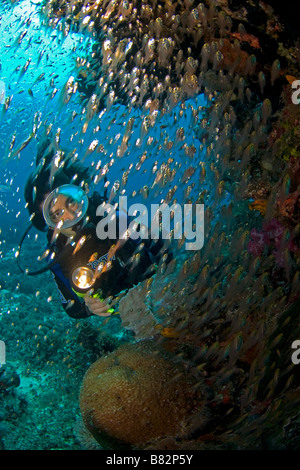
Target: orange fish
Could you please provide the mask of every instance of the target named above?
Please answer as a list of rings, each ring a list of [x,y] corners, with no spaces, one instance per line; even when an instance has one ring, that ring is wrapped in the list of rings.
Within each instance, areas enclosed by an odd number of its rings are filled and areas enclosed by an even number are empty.
[[[184,183],[192,176],[195,172],[196,171],[194,167],[188,167],[190,168],[186,169],[182,177],[181,182]]]
[[[157,325],[156,325],[155,329],[158,329],[160,334],[165,337],[170,338],[178,338],[179,336],[178,332],[176,332],[175,328],[168,327],[164,327],[160,324],[159,324]]]
[[[230,36],[239,40],[242,42],[246,42],[250,44],[250,46],[257,49],[261,49],[259,42],[259,39],[255,36],[251,34],[232,33],[230,33]]]
[[[291,75],[287,75],[285,76],[287,80],[291,85],[295,80],[296,82],[297,78]]]
[[[89,262],[89,263],[97,260],[98,258],[98,253],[96,252],[92,254],[88,262]]]
[[[255,199],[254,201],[250,203],[248,207],[251,209],[249,210],[257,210],[262,214],[260,215],[265,215],[267,206],[267,200],[263,199]]]

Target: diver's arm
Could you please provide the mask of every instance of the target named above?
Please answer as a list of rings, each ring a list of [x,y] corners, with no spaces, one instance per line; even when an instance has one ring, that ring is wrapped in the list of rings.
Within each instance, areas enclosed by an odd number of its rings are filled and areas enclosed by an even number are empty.
[[[54,274],[54,280],[57,286],[59,293],[61,301],[62,306],[68,315],[73,318],[77,319],[90,317],[93,313],[87,307],[83,299],[81,299],[72,291],[68,287],[61,278]]]
[[[65,307],[63,306],[67,314],[72,318],[77,319],[81,319],[91,317],[92,313],[88,308],[87,310],[85,303],[81,303],[79,300],[78,302],[74,302],[71,306],[71,303]]]

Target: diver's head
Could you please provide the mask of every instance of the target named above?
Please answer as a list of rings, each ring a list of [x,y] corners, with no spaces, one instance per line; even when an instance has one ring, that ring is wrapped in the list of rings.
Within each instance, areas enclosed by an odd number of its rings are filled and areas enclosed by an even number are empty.
[[[46,198],[43,205],[43,216],[46,223],[49,228],[58,230],[61,232],[66,234],[71,233],[70,228],[74,229],[82,220],[86,214],[88,207],[88,198],[83,189],[80,187],[70,184],[66,184],[54,189]]]
[[[51,185],[49,184],[50,176],[50,171],[46,170],[38,174],[32,173],[28,179],[25,186],[24,196],[27,204],[26,205],[31,217],[31,221],[35,228],[41,231],[45,231],[47,229],[47,225],[43,216],[43,205],[45,200],[51,191],[55,188],[61,185],[68,183],[66,176],[61,172],[54,178]]]

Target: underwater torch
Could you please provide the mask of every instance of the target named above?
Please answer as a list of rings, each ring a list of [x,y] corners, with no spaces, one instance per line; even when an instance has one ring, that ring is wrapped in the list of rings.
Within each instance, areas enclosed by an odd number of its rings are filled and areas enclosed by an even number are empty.
[[[94,284],[96,280],[96,278],[93,270],[87,267],[78,267],[73,271],[72,276],[72,280],[75,286],[80,289],[87,289],[91,288]],[[91,297],[95,298],[99,298],[102,302],[103,300],[98,292]],[[115,313],[115,309],[111,308],[107,311],[110,313]],[[87,294],[79,294],[77,291],[76,294],[81,296]]]

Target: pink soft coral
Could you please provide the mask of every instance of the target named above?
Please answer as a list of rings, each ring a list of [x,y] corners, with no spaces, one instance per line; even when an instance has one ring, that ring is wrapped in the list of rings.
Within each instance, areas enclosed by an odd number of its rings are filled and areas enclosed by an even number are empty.
[[[248,246],[248,251],[255,256],[260,256],[263,252],[265,245],[268,244],[268,241],[265,233],[261,232],[260,232],[256,229],[252,229],[250,233],[250,236],[252,240],[249,241]]]
[[[263,230],[259,231],[256,229],[252,229],[250,233],[251,239],[248,244],[248,250],[252,255],[256,256],[261,256],[266,246],[270,246],[273,245],[273,253],[275,258],[276,264],[281,267],[284,267],[284,257],[286,249],[293,252],[297,251],[298,247],[292,239],[285,241],[284,236],[285,229],[277,219],[273,219],[263,225]]]

